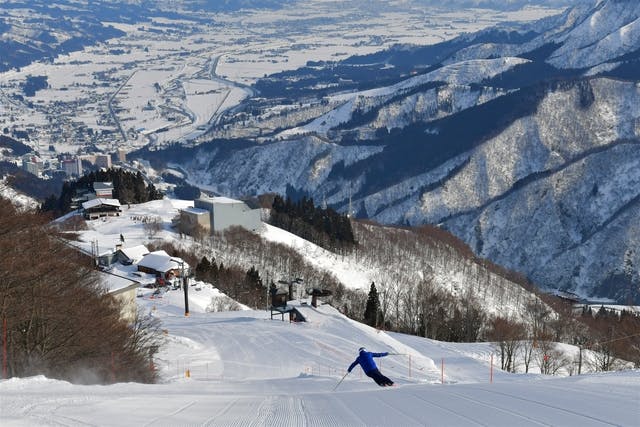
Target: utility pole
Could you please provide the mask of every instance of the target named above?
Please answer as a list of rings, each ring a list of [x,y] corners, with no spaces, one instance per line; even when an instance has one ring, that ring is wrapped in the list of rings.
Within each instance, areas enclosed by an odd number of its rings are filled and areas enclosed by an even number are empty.
[[[266,299],[265,310],[269,310],[270,304],[269,300],[270,292],[270,288],[269,271],[267,271],[266,276],[266,287],[265,285],[266,291]]]
[[[185,304],[185,316],[188,317],[189,315],[188,291],[188,278],[185,274],[184,266],[184,262],[183,260],[181,264],[182,268],[182,275],[184,292]]]
[[[185,317],[189,317],[188,291],[188,278],[186,274],[185,275],[184,262],[185,261],[180,258],[174,259],[173,257],[171,260],[181,265],[181,277],[183,284],[184,295],[185,305]]]

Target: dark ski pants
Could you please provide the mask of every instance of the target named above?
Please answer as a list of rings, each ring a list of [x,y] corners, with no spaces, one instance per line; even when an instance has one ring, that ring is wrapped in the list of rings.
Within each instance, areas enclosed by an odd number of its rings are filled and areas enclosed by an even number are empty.
[[[390,386],[394,384],[391,380],[382,374],[381,373],[378,369],[376,369],[366,373],[366,375],[373,379],[379,386]]]

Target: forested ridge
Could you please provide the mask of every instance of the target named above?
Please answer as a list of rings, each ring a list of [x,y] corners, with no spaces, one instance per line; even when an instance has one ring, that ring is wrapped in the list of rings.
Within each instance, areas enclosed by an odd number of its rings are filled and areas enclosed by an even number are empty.
[[[312,198],[303,197],[295,202],[288,196],[285,200],[280,196],[275,196],[269,221],[273,225],[293,233],[326,249],[334,251],[347,251],[354,247],[357,243],[354,236],[349,217],[344,214],[340,214],[330,207],[322,208],[316,207]]]
[[[51,212],[58,216],[66,213],[71,210],[72,200],[79,190],[93,190],[93,183],[98,182],[112,182],[114,190],[113,193],[113,198],[118,199],[122,204],[133,203],[143,203],[152,200],[161,199],[164,195],[152,184],[146,182],[143,176],[139,171],[135,173],[129,172],[120,168],[112,168],[110,169],[94,171],[81,177],[74,181],[67,181],[64,183],[59,197],[53,195],[46,199],[42,206],[42,210],[46,212]]]

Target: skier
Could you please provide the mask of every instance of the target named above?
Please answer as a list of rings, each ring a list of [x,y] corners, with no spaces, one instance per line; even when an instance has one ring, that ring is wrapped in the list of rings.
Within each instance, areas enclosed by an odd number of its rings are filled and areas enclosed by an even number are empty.
[[[373,359],[375,357],[384,357],[388,355],[388,352],[380,353],[376,353],[368,352],[363,346],[359,350],[359,354],[355,361],[348,367],[348,372],[351,372],[354,367],[359,364],[367,376],[371,378],[380,386],[391,386],[395,383],[382,374],[377,367]]]

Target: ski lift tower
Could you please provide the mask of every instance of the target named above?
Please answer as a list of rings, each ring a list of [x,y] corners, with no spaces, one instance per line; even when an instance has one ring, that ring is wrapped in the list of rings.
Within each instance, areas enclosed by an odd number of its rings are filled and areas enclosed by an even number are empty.
[[[177,258],[172,258],[171,260],[179,264],[181,268],[181,278],[183,282],[184,295],[185,307],[185,317],[189,317],[189,313],[188,290],[188,277],[185,273],[184,263],[185,264],[184,260]]]
[[[284,280],[279,280],[278,282],[279,284],[288,285],[288,296],[289,300],[293,300],[294,299],[293,294],[294,284],[296,287],[296,295],[298,295],[298,287],[303,283],[303,279],[299,278],[295,278],[288,281]]]

